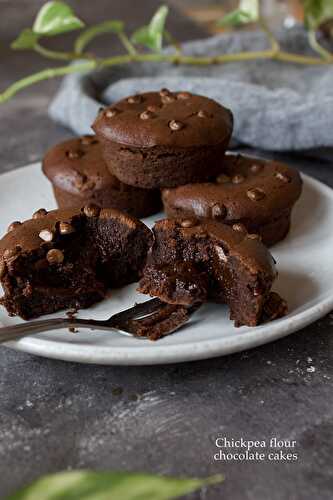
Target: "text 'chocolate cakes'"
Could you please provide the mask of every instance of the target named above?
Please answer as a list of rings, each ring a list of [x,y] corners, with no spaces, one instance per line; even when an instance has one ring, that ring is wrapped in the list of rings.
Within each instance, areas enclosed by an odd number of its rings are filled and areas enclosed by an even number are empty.
[[[8,232],[0,241],[0,280],[5,293],[1,300],[10,315],[18,315],[25,319],[33,318],[43,314],[51,313],[64,308],[86,308],[105,297],[107,289],[121,286],[136,281],[144,265],[152,237],[151,233],[145,225],[133,217],[112,209],[101,209],[94,205],[88,205],[82,210],[55,210],[48,213],[43,209],[38,210],[31,219],[22,223],[16,221],[8,227]]]

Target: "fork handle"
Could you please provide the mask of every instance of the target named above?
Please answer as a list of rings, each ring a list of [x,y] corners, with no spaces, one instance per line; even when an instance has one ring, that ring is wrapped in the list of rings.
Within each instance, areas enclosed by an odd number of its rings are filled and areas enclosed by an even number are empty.
[[[57,329],[62,328],[67,328],[74,327],[72,320],[63,318],[59,318],[55,319],[34,321],[24,323],[0,328],[0,343],[18,339],[27,336],[34,334]]]
[[[56,318],[47,320],[33,321],[15,325],[0,328],[0,343],[19,339],[23,337],[47,331],[56,330],[62,328],[88,328],[93,329],[93,321],[82,320],[73,318],[74,319],[66,318]]]

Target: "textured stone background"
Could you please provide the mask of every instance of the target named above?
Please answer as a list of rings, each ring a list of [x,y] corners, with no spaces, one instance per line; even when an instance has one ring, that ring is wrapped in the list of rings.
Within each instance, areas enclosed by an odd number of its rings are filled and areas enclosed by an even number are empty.
[[[176,365],[149,367],[103,367],[83,365],[48,360],[0,348],[0,499],[42,474],[69,468],[88,467],[99,469],[141,470],[166,474],[202,476],[222,472],[227,476],[224,484],[190,497],[194,499],[255,500],[327,500],[333,497],[333,409],[332,400],[333,378],[333,314],[307,328],[280,341],[246,352],[212,360]],[[5,171],[39,159],[48,146],[70,135],[68,131],[55,126],[46,116],[47,103],[59,83],[51,81],[32,88],[0,108],[0,170]],[[213,461],[214,441],[217,434],[228,438],[269,439],[272,435],[284,439],[296,439],[299,458],[296,463],[218,463]],[[0,82],[1,88],[19,76],[43,66],[39,58],[25,54],[10,54],[5,45],[20,28],[28,25],[41,1],[1,1],[1,37],[5,43],[0,46]],[[154,0],[144,2],[97,0],[93,1],[70,2],[91,22],[105,17],[124,18],[131,27],[143,23],[156,7]],[[333,187],[333,171],[330,162],[285,156],[289,162]],[[202,36],[200,28],[173,11],[170,22],[171,28],[182,40]],[[117,50],[117,45],[105,38],[98,43],[110,52]]]

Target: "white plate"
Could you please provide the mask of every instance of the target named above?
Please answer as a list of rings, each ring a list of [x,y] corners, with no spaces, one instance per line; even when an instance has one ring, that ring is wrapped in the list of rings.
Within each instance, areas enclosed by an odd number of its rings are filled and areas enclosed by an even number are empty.
[[[288,301],[290,312],[285,318],[254,328],[243,327],[236,329],[228,318],[228,307],[212,304],[203,306],[195,315],[189,324],[179,332],[157,342],[134,339],[111,333],[83,331],[77,334],[71,334],[66,330],[40,334],[6,344],[15,349],[47,357],[84,363],[134,365],[169,363],[208,358],[243,350],[269,342],[294,332],[328,313],[333,307],[333,269],[332,260],[333,238],[333,190],[310,177],[303,176],[304,182],[303,194],[294,211],[292,229],[288,237],[273,248],[272,252],[278,263],[279,277],[274,288]],[[12,221],[28,219],[35,210],[41,207],[48,209],[55,207],[50,185],[41,173],[39,163],[0,176],[0,208],[1,212],[0,233],[4,233],[5,229]],[[80,312],[80,317],[104,319],[117,312],[148,298],[135,292],[135,284],[112,293],[110,298],[91,308]],[[8,317],[4,309],[0,307],[0,321],[2,325],[15,324],[22,320]],[[159,219],[158,215],[144,221],[150,224]]]

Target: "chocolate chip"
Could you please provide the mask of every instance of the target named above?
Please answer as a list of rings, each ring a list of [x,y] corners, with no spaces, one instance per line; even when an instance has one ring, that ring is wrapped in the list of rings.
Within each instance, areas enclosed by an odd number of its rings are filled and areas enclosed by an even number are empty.
[[[148,110],[145,111],[140,114],[140,119],[146,120],[149,119],[156,117],[156,115],[152,112]]]
[[[231,181],[230,177],[224,174],[220,174],[216,179],[216,182],[219,184],[223,184],[227,183]]]
[[[62,251],[58,249],[52,249],[47,252],[46,258],[50,265],[57,265],[61,264],[64,260],[64,255]]]
[[[261,241],[261,236],[259,234],[253,233],[249,233],[251,234],[247,234],[247,238],[249,239]]]
[[[260,172],[263,168],[263,165],[259,164],[253,164],[250,168],[250,169],[252,173],[256,173]]]
[[[90,205],[86,205],[83,210],[85,215],[88,217],[98,217],[100,213],[101,210],[100,207],[94,204],[88,204]]]
[[[83,136],[80,141],[82,145],[87,146],[97,144],[99,141],[95,138],[97,137],[91,136]]]
[[[245,178],[242,174],[237,174],[232,177],[232,183],[235,184],[240,184],[240,183],[244,182]]]
[[[266,196],[264,192],[264,191],[259,188],[252,188],[247,191],[247,196],[253,201],[258,201],[262,199]]]
[[[147,110],[152,112],[154,113],[159,111],[160,107],[161,106],[153,105],[149,105],[148,107],[147,105]]]
[[[291,182],[291,178],[287,175],[281,172],[275,172],[275,176],[276,178],[284,183],[288,183]]]
[[[41,218],[47,215],[47,213],[48,213],[46,209],[42,208],[38,210],[32,215],[33,220],[34,219],[36,219]]]
[[[209,118],[212,116],[209,113],[204,110],[199,110],[197,114],[198,117],[201,118]]]
[[[98,113],[99,114],[105,110],[105,107],[101,106],[100,108],[99,106]]]
[[[65,235],[71,234],[71,233],[75,232],[75,230],[73,226],[70,223],[66,222],[60,222],[59,225],[59,230],[60,234]]]
[[[85,153],[81,150],[70,150],[66,152],[66,156],[70,159],[78,159],[82,157]]]
[[[53,232],[47,229],[43,229],[45,230],[40,231],[39,236],[39,238],[46,242],[51,242],[53,240],[54,236]]]
[[[21,251],[21,247],[18,245],[17,244],[14,248],[10,248],[5,250],[3,256],[5,260],[7,260],[12,259],[12,258],[17,256]]]
[[[159,93],[161,97],[162,95],[162,97],[168,95],[172,93],[168,90],[169,89],[164,88],[163,87]]]
[[[191,97],[191,93],[185,91],[183,92],[179,92],[177,95],[177,99],[181,99],[181,100],[185,99],[189,99]]]
[[[137,104],[142,102],[143,100],[142,96],[138,95],[133,95],[135,96],[130,96],[127,100],[128,103],[133,104]]]
[[[15,221],[13,222],[9,225],[7,229],[7,233],[12,231],[16,228],[22,224],[22,223],[18,221]]]
[[[185,126],[182,122],[175,120],[171,120],[169,123],[169,128],[174,131],[182,130],[181,129]]]
[[[167,104],[175,101],[176,99],[173,95],[169,94],[171,95],[166,95],[161,97],[162,103]]]
[[[224,219],[227,213],[226,207],[222,204],[215,204],[211,209],[211,214],[214,219]]]
[[[181,221],[181,227],[185,228],[189,228],[193,227],[197,225],[197,221],[194,219],[183,219],[185,220]]]
[[[236,223],[232,225],[232,229],[235,231],[240,232],[244,232],[246,233],[247,231],[245,226],[241,223]]]
[[[108,109],[105,113],[105,115],[107,118],[111,118],[115,116],[121,112],[116,108],[110,108],[112,109]]]

